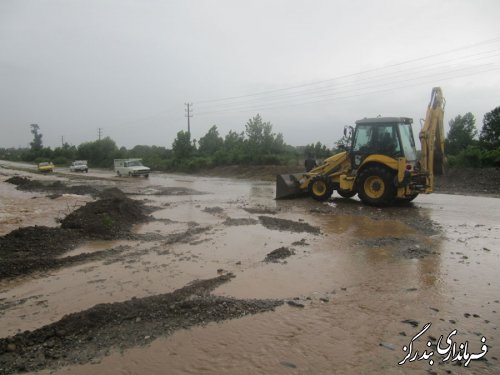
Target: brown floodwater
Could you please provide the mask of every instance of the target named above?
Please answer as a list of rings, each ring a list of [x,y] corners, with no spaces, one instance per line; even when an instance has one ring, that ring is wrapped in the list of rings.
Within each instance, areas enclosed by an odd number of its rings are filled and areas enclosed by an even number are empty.
[[[421,374],[429,370],[437,372],[500,374],[499,300],[500,296],[500,199],[436,194],[418,197],[410,210],[394,208],[386,216],[383,210],[369,208],[354,200],[334,199],[333,203],[320,203],[305,199],[274,201],[274,185],[266,182],[159,174],[154,174],[148,179],[112,179],[99,183],[119,187],[128,192],[141,191],[146,194],[133,197],[161,209],[152,213],[157,221],[135,226],[133,231],[139,234],[153,233],[180,240],[97,241],[85,243],[68,254],[72,255],[109,249],[120,249],[112,258],[0,283],[0,303],[9,307],[0,310],[0,337],[37,328],[60,319],[64,315],[104,303],[170,292],[194,280],[216,276],[221,269],[234,273],[236,278],[214,290],[216,294],[241,298],[266,298],[295,299],[305,307],[285,305],[271,312],[179,331],[170,336],[156,339],[147,346],[113,353],[96,363],[69,367],[49,372],[59,374],[271,374]],[[65,195],[52,201],[41,194],[19,192],[8,184],[0,183],[0,235],[22,225],[56,225],[62,207],[78,207],[90,198]],[[471,353],[480,353],[482,335],[490,348],[482,360],[473,360],[467,368],[441,362],[444,357],[434,354],[434,365],[425,360],[397,365],[405,356],[403,349],[427,322],[432,326],[416,345],[422,353],[428,336],[447,337],[454,328],[459,332],[454,338],[457,343],[468,341]],[[260,215],[306,223],[320,228],[321,233],[281,231],[267,228],[258,220]],[[295,254],[280,263],[263,262],[269,252],[283,246],[293,249]],[[186,195],[151,195],[158,186],[191,189],[200,193]],[[439,223],[440,231],[429,231],[427,226],[410,225],[412,220],[401,215],[415,215],[415,223]],[[417,259],[405,256],[408,248],[429,250]],[[229,225],[227,219],[242,219],[243,225]],[[418,328],[401,321],[412,319],[419,322]],[[338,211],[333,214],[322,211],[328,205]],[[90,177],[106,177],[106,172],[99,171]]]

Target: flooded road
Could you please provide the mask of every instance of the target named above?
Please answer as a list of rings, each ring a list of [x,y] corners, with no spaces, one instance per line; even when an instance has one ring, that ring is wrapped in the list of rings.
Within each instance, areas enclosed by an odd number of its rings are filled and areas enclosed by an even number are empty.
[[[327,203],[319,203],[307,198],[287,201],[274,201],[274,185],[266,182],[160,174],[154,174],[148,179],[119,179],[104,170],[83,175],[69,174],[69,183],[118,187],[130,196],[155,208],[152,221],[134,226],[133,232],[144,237],[130,240],[87,241],[64,256],[111,250],[113,255],[107,258],[24,277],[0,281],[0,338],[35,329],[60,320],[65,315],[81,311],[102,303],[118,302],[171,292],[197,279],[206,279],[231,272],[235,278],[215,289],[214,295],[244,299],[280,299],[287,302],[273,311],[177,331],[168,336],[149,337],[145,346],[138,346],[122,351],[113,347],[108,356],[83,364],[39,372],[62,374],[204,374],[334,374],[471,373],[496,374],[500,372],[499,302],[500,296],[500,199],[436,194],[418,197],[414,203],[406,206],[380,209],[365,206],[355,199],[348,200],[337,197]],[[52,199],[42,193],[22,192],[4,181],[17,172],[0,168],[0,235],[6,234],[19,226],[39,225],[56,226],[62,214],[93,200],[91,196],[65,195]],[[456,328],[457,333],[452,340],[458,344],[468,342],[469,353],[481,353],[483,336],[489,351],[479,360],[471,361],[467,367],[438,354],[435,347],[426,345],[428,339],[434,343],[442,334],[446,338]],[[413,345],[413,353],[434,350],[433,357],[399,364],[407,354],[403,349],[429,322],[431,326]],[[264,262],[267,255],[279,248],[289,249],[292,255],[274,262]]]

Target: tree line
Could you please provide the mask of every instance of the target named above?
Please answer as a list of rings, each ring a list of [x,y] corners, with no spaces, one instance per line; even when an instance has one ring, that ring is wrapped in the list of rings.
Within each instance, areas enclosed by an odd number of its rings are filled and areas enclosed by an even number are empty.
[[[74,160],[87,160],[90,167],[112,168],[114,158],[142,158],[144,163],[154,170],[167,171],[195,171],[200,169],[226,165],[289,165],[298,166],[305,158],[324,159],[338,151],[335,147],[331,149],[319,142],[300,147],[291,146],[286,144],[281,133],[274,133],[271,122],[265,122],[258,113],[246,123],[243,131],[237,132],[232,130],[222,138],[215,124],[199,140],[191,139],[191,134],[186,131],[179,131],[170,148],[155,146],[138,145],[130,149],[120,147],[110,138],[83,143],[77,146],[66,143],[53,149],[43,146],[41,130],[37,124],[30,125],[33,138],[29,148],[0,148],[0,159],[32,162],[51,161],[57,165],[67,165]],[[450,128],[445,140],[445,151],[450,167],[475,167],[500,166],[500,106],[484,115],[482,129],[478,132],[474,117],[470,112],[453,118],[449,123]]]
[[[500,166],[500,106],[484,115],[482,129],[478,132],[473,114],[469,112],[462,116],[458,115],[449,122],[450,129],[445,140],[445,152],[450,167],[477,167]]]
[[[305,153],[319,159],[326,158],[334,151],[319,142],[303,147],[296,147],[285,144],[282,133],[274,134],[272,124],[263,120],[259,113],[246,123],[243,131],[239,132],[231,130],[225,137],[221,136],[216,125],[212,126],[205,135],[197,140],[191,138],[191,134],[186,131],[179,131],[170,148],[158,146],[137,145],[131,149],[120,147],[109,137],[94,141],[86,142],[76,146],[65,143],[61,146],[53,149],[43,146],[42,137],[39,126],[35,124],[30,125],[33,138],[29,148],[18,148],[0,149],[0,159],[32,162],[51,161],[57,165],[67,165],[74,160],[87,160],[90,167],[112,168],[114,159],[123,158],[142,158],[144,163],[154,170],[167,171],[182,171],[186,172],[223,165],[296,165],[301,162]]]

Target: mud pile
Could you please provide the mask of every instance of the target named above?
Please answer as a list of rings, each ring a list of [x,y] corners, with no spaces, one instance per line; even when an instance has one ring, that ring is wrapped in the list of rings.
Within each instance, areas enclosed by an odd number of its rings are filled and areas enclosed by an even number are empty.
[[[35,271],[43,271],[55,268],[58,263],[57,257],[66,251],[74,247],[81,241],[79,233],[69,230],[64,230],[60,228],[52,228],[41,226],[36,226],[32,227],[19,228],[0,238],[0,280],[4,278],[20,276]]]
[[[139,202],[126,197],[122,191],[116,188],[111,188],[101,192],[101,199],[97,201],[88,203],[70,214],[62,220],[61,224],[62,229],[73,229],[81,231],[88,236],[109,239],[119,237],[129,230],[133,223],[146,221],[148,217],[145,213],[143,205]]]
[[[499,195],[500,193],[500,168],[452,168],[446,171],[446,175],[439,175],[435,176],[435,192],[453,194],[488,194]]]
[[[270,262],[277,263],[286,258],[290,257],[290,256],[295,254],[293,250],[291,250],[287,247],[281,247],[279,248],[274,250],[267,254],[264,260],[266,262]]]
[[[50,193],[53,198],[55,198],[63,194],[88,195],[97,196],[100,192],[91,186],[85,185],[68,186],[60,181],[56,181],[48,183],[37,180],[31,180],[30,178],[18,176],[14,176],[4,181],[16,185],[17,189],[22,191],[41,192]]]
[[[258,216],[260,223],[265,227],[270,230],[286,231],[295,232],[299,233],[304,232],[315,234],[320,234],[320,228],[316,227],[304,222],[297,222],[292,220],[284,219],[277,218],[268,216]]]
[[[84,260],[85,256],[58,258],[65,252],[74,248],[84,240],[124,238],[129,235],[132,224],[148,220],[143,203],[127,198],[119,189],[113,188],[104,191],[100,200],[88,203],[70,214],[63,220],[60,228],[51,228],[42,226],[26,227],[15,230],[0,238],[0,279],[22,275],[36,271],[44,271],[60,267],[69,263]]]
[[[210,322],[227,320],[261,312],[271,311],[284,302],[279,300],[241,300],[210,295],[211,290],[235,277],[231,274],[226,274],[215,278],[196,282],[170,293],[141,298],[134,298],[124,302],[101,304],[87,310],[65,316],[61,320],[33,331],[27,331],[8,338],[0,338],[0,373],[6,374],[29,371],[37,371],[48,368],[56,368],[72,364],[81,364],[100,359],[113,350],[121,350],[150,343],[155,338],[172,334],[176,330],[183,329],[196,325],[204,325]]]

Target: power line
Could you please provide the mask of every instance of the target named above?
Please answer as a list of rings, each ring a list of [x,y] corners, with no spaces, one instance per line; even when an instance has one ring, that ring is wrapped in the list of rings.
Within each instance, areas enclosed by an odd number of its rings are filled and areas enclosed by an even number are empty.
[[[400,84],[406,82],[416,81],[413,86],[422,84],[423,83],[441,81],[483,73],[500,69],[500,65],[486,64],[479,67],[487,69],[478,70],[477,67],[475,69],[460,73],[460,72],[469,68],[463,68],[450,71],[444,73],[440,72],[411,78],[366,85],[358,88],[349,88],[342,90],[338,90],[319,95],[303,97],[297,99],[303,101],[286,101],[282,100],[274,101],[267,101],[264,103],[247,103],[249,104],[240,103],[240,107],[231,107],[222,109],[208,110],[197,115],[202,116],[215,113],[238,112],[249,110],[266,109],[307,104],[314,103],[322,101],[343,99],[370,94],[372,92],[380,92],[379,88],[391,86],[401,87]],[[412,85],[405,85],[402,87],[408,87]],[[424,80],[422,83],[417,81]]]
[[[353,90],[360,86],[366,86],[371,80],[375,84],[379,84],[377,81],[384,83],[391,79],[395,79],[400,76],[404,78],[409,77],[418,78],[417,74],[425,73],[428,71],[435,75],[439,75],[453,71],[468,69],[477,69],[485,66],[485,64],[481,65],[469,65],[465,67],[460,66],[451,70],[451,66],[447,63],[445,64],[439,63],[429,66],[427,65],[407,70],[385,73],[381,75],[371,76],[352,81],[343,82],[339,82],[334,85],[330,85],[313,89],[309,89],[296,92],[290,92],[279,94],[274,94],[264,98],[249,98],[245,100],[237,102],[215,104],[209,108],[200,110],[200,115],[217,110],[234,109],[235,107],[259,105],[259,101],[265,100],[264,105],[268,105],[271,100],[282,98],[302,97],[306,98],[312,95],[324,92],[334,93],[344,87],[350,90]],[[453,66],[465,62],[471,63],[480,60],[487,61],[492,58],[500,56],[498,50],[484,52],[489,54],[489,56],[475,56],[480,54],[469,55],[462,59],[453,61]],[[441,68],[442,71],[436,70]],[[495,61],[499,61],[497,58]]]
[[[334,85],[330,84],[327,86],[298,91],[272,94],[266,97],[258,98],[249,98],[245,100],[234,102],[216,104],[204,110],[203,105],[200,110],[199,115],[216,110],[234,109],[236,107],[255,105],[259,105],[259,101],[264,100],[266,105],[273,100],[283,98],[306,97],[322,93],[328,93],[332,94],[342,88],[352,90],[360,86],[362,88],[371,82],[378,85],[377,81],[383,84],[388,80],[401,79],[397,77],[407,78],[409,76],[414,77],[414,79],[418,78],[417,74],[422,74],[428,72],[435,74],[442,74],[454,71],[468,69],[475,69],[483,67],[487,64],[464,67],[459,67],[452,70],[448,62],[444,63],[440,62],[432,65],[420,66],[406,70],[384,73],[380,75],[370,76],[354,81],[339,82]],[[485,61],[500,56],[499,49],[493,50],[466,56],[460,59],[455,59],[452,65],[457,65],[464,62],[469,63]],[[443,71],[436,70],[441,68]]]
[[[500,42],[500,37],[496,37],[488,40],[471,44],[457,48],[442,52],[421,57],[377,68],[366,70],[361,72],[353,73],[337,77],[307,83],[299,85],[291,86],[272,90],[268,90],[249,94],[213,99],[195,101],[200,104],[214,102],[231,100],[261,95],[300,88],[322,84],[328,82],[334,81],[339,79],[348,78],[369,73],[404,65],[411,63],[449,54],[460,51],[469,49],[483,45]]]

